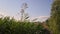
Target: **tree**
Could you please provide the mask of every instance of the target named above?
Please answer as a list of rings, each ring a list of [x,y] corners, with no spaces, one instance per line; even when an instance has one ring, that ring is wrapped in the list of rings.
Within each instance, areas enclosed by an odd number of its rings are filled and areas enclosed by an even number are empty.
[[[60,0],[54,0],[53,5],[52,3],[51,15],[49,19],[49,22],[48,22],[50,30],[54,31],[53,32],[53,34],[60,34]]]

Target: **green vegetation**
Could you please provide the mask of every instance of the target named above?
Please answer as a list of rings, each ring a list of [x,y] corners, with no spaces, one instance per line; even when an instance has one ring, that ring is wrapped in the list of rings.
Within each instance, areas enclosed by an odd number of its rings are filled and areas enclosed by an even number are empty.
[[[48,25],[50,30],[52,30],[53,34],[60,34],[60,0],[54,0],[53,4],[52,5],[51,14],[50,18],[46,21]]]
[[[17,21],[13,18],[5,17],[4,18],[0,18],[0,34],[44,34],[45,32],[45,30],[44,30],[42,25],[39,23],[37,24],[33,22],[23,22]],[[46,31],[46,33],[47,33],[47,32]]]
[[[41,23],[29,22],[30,21],[26,20],[23,22],[18,21],[13,18],[6,17],[0,18],[0,34],[50,34],[51,33],[56,34],[60,34],[60,0],[54,0],[54,1],[51,8],[53,8],[51,10],[51,14],[50,18],[45,21],[47,22]],[[28,18],[30,17],[26,17],[26,19]],[[36,20],[35,18],[33,21]],[[27,15],[26,14],[26,16],[27,16]],[[46,24],[47,24],[47,25],[46,26]]]

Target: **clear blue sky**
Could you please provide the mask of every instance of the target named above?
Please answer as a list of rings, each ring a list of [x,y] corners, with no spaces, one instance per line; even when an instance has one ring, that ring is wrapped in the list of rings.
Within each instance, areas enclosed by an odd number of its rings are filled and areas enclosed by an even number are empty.
[[[0,0],[0,12],[1,12],[5,13],[11,16],[16,16],[16,15],[20,10],[23,3],[26,2],[28,5],[28,9],[26,9],[26,12],[28,12],[30,17],[45,16],[50,16],[50,12],[52,0]],[[1,11],[1,10],[2,10],[3,11]]]

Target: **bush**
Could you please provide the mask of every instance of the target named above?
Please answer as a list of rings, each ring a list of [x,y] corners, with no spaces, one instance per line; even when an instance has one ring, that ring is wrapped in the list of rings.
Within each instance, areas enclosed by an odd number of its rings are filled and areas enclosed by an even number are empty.
[[[33,23],[29,22],[23,22],[17,21],[13,18],[11,19],[8,17],[3,17],[5,18],[0,18],[0,34],[42,34],[44,30],[42,26],[39,24],[37,25],[32,22]]]

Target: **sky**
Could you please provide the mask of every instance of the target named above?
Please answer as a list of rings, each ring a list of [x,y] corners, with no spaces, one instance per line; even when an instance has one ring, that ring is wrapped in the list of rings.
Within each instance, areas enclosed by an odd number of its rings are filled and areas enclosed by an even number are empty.
[[[42,18],[50,16],[50,11],[51,13],[50,9],[51,11],[51,5],[53,1],[54,0],[0,0],[0,14],[1,14],[9,16],[13,16],[17,18],[21,17],[21,16],[17,14],[20,13],[21,8],[23,3],[27,3],[28,4],[28,8],[24,11],[27,13],[28,13],[31,18],[40,17]]]

